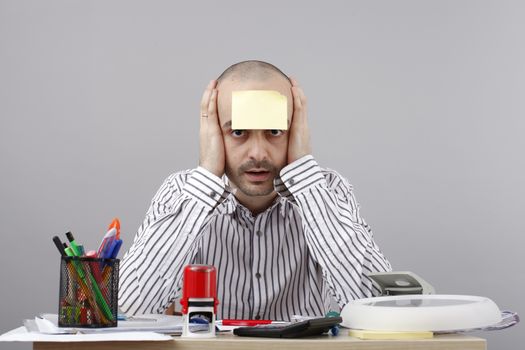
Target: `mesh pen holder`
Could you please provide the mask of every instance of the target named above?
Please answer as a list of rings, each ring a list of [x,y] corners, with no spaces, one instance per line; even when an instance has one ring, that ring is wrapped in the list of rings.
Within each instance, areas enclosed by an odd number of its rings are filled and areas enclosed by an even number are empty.
[[[119,259],[110,259],[79,257],[68,257],[61,258],[60,273],[60,281],[58,323],[59,327],[87,327],[92,328],[117,327],[118,293]]]

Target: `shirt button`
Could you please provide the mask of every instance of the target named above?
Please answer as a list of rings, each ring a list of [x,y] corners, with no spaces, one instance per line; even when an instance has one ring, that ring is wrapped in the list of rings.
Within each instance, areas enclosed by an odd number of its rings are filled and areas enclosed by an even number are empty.
[[[295,181],[293,178],[289,180],[289,184],[292,185],[296,184],[295,183]]]
[[[261,318],[261,316],[260,315],[256,315],[255,318],[255,320],[260,320]]]
[[[217,194],[216,192],[212,191],[208,194],[212,197],[210,198],[216,198]]]
[[[261,276],[261,275],[258,271],[255,275],[257,279],[258,277],[258,280]]]
[[[257,231],[256,233],[258,237],[259,235],[259,238],[262,234],[262,232],[261,231]]]

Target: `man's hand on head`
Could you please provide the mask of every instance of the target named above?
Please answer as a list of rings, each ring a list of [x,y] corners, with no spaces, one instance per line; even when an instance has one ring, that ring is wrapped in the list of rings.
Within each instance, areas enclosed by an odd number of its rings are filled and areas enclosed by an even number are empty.
[[[218,90],[216,89],[217,81],[213,79],[208,85],[202,96],[200,112],[200,166],[206,169],[219,177],[223,176],[225,169],[225,155],[223,138],[218,118],[217,107],[217,100]]]
[[[291,89],[293,98],[293,114],[291,124],[289,128],[288,153],[288,164],[293,162],[306,155],[311,154],[310,137],[308,125],[307,121],[306,100],[303,90],[299,87],[298,83],[294,78],[290,78],[292,85]]]

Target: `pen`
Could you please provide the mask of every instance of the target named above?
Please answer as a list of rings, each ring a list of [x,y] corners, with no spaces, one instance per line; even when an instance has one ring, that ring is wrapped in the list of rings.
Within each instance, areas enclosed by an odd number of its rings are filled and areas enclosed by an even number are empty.
[[[54,236],[53,239],[52,239],[55,244],[61,255],[62,256],[67,256],[67,254],[65,253],[63,244],[58,236]]]
[[[154,318],[147,318],[143,317],[143,318],[135,316],[128,316],[125,314],[119,314],[118,313],[117,318],[119,321],[131,321],[150,322],[155,322],[158,321]]]
[[[117,233],[117,229],[115,228],[111,228],[104,236],[102,241],[97,251],[97,256],[100,258],[106,258],[108,253],[108,251],[111,246],[111,244],[115,239]]]
[[[67,256],[71,256],[69,257],[75,256],[75,253],[71,247],[66,246],[65,242],[64,244],[65,248],[64,250]]]
[[[71,276],[75,276],[78,283],[84,295],[88,298],[89,302],[93,308],[93,313],[95,317],[97,323],[101,323],[101,319],[104,320],[104,323],[108,322],[106,317],[103,315],[104,313],[102,309],[98,304],[93,295],[88,285],[84,274],[81,267],[77,265],[78,261],[71,260],[71,263],[66,264],[68,270]]]
[[[66,235],[68,240],[69,240],[71,247],[75,254],[75,256],[82,256],[82,252],[79,246],[76,242],[71,232],[67,232]]]
[[[107,295],[107,292],[105,288],[105,284],[103,282],[102,275],[99,263],[92,261],[90,263],[89,261],[89,266],[93,275],[94,276],[96,281],[101,284],[103,289],[102,291],[104,295]],[[96,252],[92,251],[90,251],[84,256],[88,258],[96,259]]]
[[[105,317],[99,313],[102,312],[91,294],[83,273],[83,270],[78,261],[72,261],[66,264],[70,276],[75,276],[78,284],[82,290],[83,294],[89,299],[91,305],[96,309],[94,313],[95,318],[97,323],[100,323],[100,318]],[[73,257],[75,254],[72,248],[68,246],[65,242],[63,244],[58,237],[54,237],[53,240],[59,249],[59,251],[64,252],[65,256]],[[73,294],[76,295],[76,288],[73,288]],[[60,249],[58,244],[60,241]],[[72,299],[76,299],[75,295]]]
[[[113,315],[103,296],[95,279],[92,274],[88,272],[86,277],[86,273],[83,268],[79,261],[73,260],[72,262],[80,278],[85,284],[93,290],[96,302],[98,303],[101,309],[104,314],[109,320],[113,320]],[[74,251],[69,247],[64,251],[70,256],[74,256]]]
[[[115,259],[117,256],[120,248],[122,244],[122,240],[118,239],[114,241],[110,250],[110,254],[109,254],[108,258]]]
[[[120,239],[120,222],[118,218],[114,218],[110,225],[108,226],[108,230],[110,230],[113,228],[117,229],[116,230],[116,238],[119,239]]]
[[[264,325],[271,324],[275,321],[267,320],[243,320],[229,319],[225,319],[223,320],[222,321],[222,325],[225,326],[251,326]]]

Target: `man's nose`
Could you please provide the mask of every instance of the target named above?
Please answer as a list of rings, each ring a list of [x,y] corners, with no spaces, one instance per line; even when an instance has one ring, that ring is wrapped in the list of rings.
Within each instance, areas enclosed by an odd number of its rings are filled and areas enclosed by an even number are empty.
[[[265,137],[263,130],[254,130],[249,140],[249,155],[248,153],[249,158],[259,161],[267,159],[268,155],[268,148],[267,150],[268,143]]]

